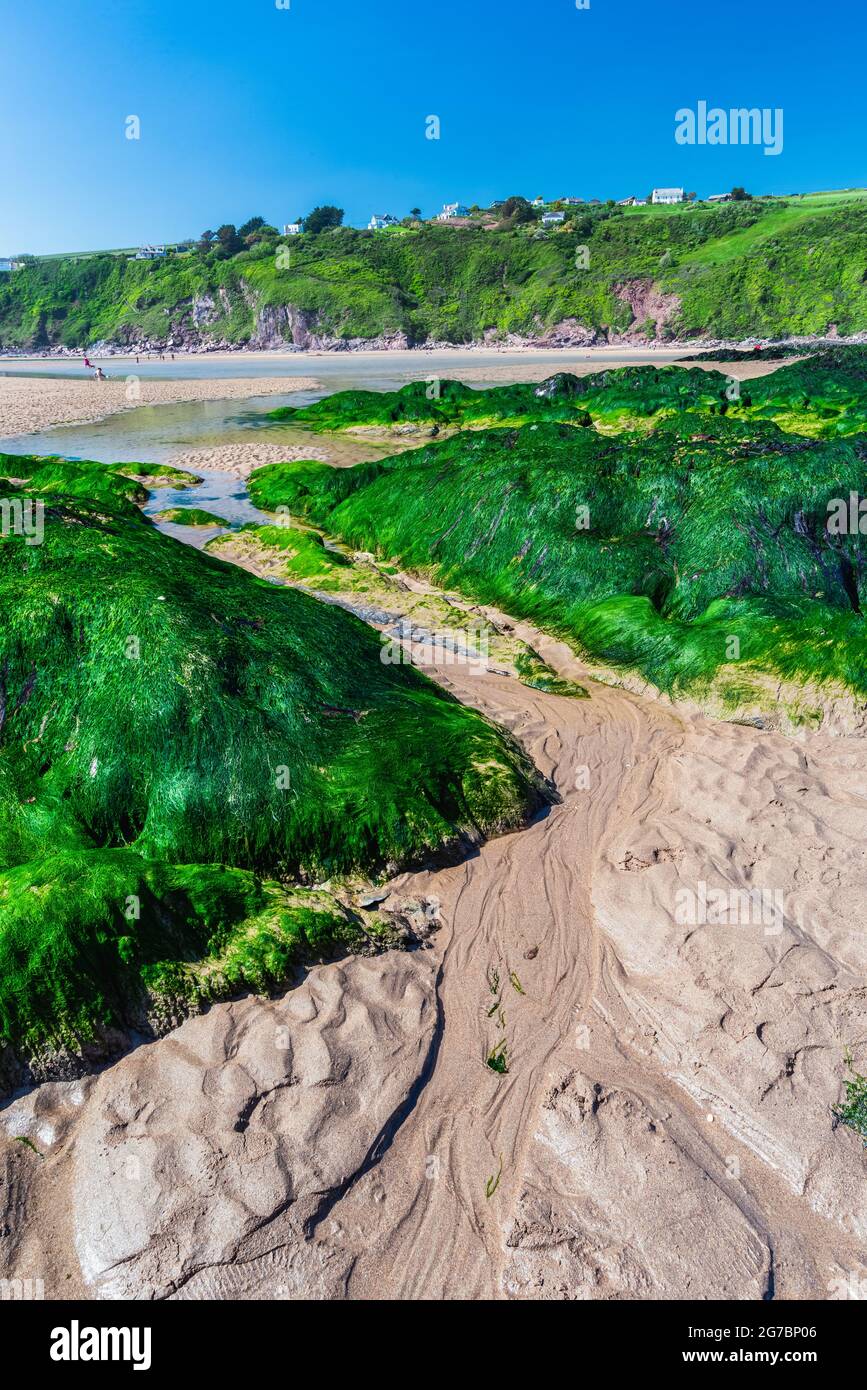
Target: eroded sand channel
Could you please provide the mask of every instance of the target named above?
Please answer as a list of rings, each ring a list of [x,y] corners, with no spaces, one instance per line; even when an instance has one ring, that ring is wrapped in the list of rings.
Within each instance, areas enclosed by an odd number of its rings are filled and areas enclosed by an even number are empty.
[[[720,723],[590,681],[565,648],[515,624],[556,670],[588,685],[586,701],[541,694],[504,675],[471,673],[452,662],[431,672],[458,696],[514,731],[562,799],[528,829],[490,842],[457,868],[403,876],[390,886],[400,900],[439,901],[442,926],[423,949],[319,966],[282,998],[224,1003],[85,1081],[43,1086],[2,1111],[5,1275],[44,1278],[47,1296],[232,1297],[828,1298],[867,1262],[867,1186],[860,1140],[832,1122],[845,1049],[865,1038],[866,757],[862,740],[813,735],[798,739]],[[677,891],[703,882],[734,889],[769,884],[783,892],[783,918],[766,923],[676,922]],[[509,1070],[497,1075],[484,1059],[504,1037]]]

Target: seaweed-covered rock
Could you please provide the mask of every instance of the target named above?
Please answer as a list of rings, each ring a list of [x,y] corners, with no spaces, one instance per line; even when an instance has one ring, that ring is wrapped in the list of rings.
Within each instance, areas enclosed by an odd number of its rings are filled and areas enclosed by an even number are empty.
[[[154,997],[193,1001],[247,986],[259,988],[284,978],[291,962],[364,937],[335,902],[279,897],[290,885],[443,857],[526,818],[541,800],[533,769],[513,741],[408,666],[383,663],[377,635],[348,613],[294,590],[281,590],[160,534],[141,513],[141,485],[99,466],[22,459],[18,484],[0,488],[10,518],[24,498],[40,509],[39,540],[5,526],[0,546],[0,975],[0,1042],[31,1058],[97,1041],[110,1029],[151,1024]]]

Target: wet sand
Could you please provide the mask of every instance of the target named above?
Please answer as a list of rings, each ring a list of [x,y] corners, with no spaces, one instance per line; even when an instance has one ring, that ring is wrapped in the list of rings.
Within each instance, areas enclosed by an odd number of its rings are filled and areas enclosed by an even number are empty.
[[[867,1182],[860,1139],[834,1121],[849,1046],[863,1071],[867,1033],[867,875],[862,848],[867,836],[867,751],[863,739],[808,733],[798,739],[727,723],[596,682],[565,646],[518,622],[513,632],[591,693],[584,701],[533,692],[510,677],[448,663],[430,672],[452,693],[513,732],[557,790],[559,801],[525,830],[492,840],[459,866],[403,875],[390,883],[391,903],[437,903],[440,930],[415,951],[317,966],[280,999],[224,1002],[85,1081],[44,1086],[0,1111],[9,1243],[3,1273],[44,1273],[47,1297],[206,1298],[821,1299],[843,1297],[866,1261]],[[679,894],[695,895],[701,882],[734,895],[759,887],[781,894],[781,909],[763,922],[678,914]],[[504,1075],[484,1061],[504,1041]],[[44,1160],[14,1141],[29,1136]]]
[[[197,1298],[844,1299],[867,1266],[867,1177],[860,1138],[835,1122],[850,1047],[859,1071],[867,1071],[867,795],[867,745],[862,737],[803,732],[799,737],[709,719],[698,711],[597,681],[565,646],[516,621],[510,630],[591,694],[584,700],[542,694],[505,675],[453,663],[425,668],[452,694],[512,731],[556,789],[558,800],[527,829],[492,840],[460,865],[396,877],[387,904],[437,904],[440,929],[414,951],[316,966],[280,998],[226,1001],[88,1079],[42,1086],[0,1110],[0,1226],[7,1229],[0,1274],[45,1279],[45,1297]],[[724,892],[739,912],[751,889],[773,895],[773,913],[719,918],[699,908],[701,885]],[[505,1043],[507,1071],[493,1072],[485,1059]],[[248,467],[256,441],[230,467]],[[428,589],[404,574],[409,591]],[[42,1159],[17,1140],[30,1137]]]
[[[0,377],[0,437],[9,437],[40,431],[58,425],[92,422],[122,411],[133,410],[140,406],[181,402],[238,399],[318,389],[318,382],[314,378],[294,377],[232,378],[157,380],[135,377],[133,366],[129,375],[117,380],[98,381],[63,377]]]
[[[172,466],[193,471],[205,470],[226,473],[244,481],[254,469],[271,463],[305,459],[327,462],[335,467],[348,467],[417,445],[417,440],[367,442],[350,436],[333,435],[321,436],[305,431],[286,428],[286,444],[258,441],[253,434],[250,440],[211,446],[179,450],[168,455]]]

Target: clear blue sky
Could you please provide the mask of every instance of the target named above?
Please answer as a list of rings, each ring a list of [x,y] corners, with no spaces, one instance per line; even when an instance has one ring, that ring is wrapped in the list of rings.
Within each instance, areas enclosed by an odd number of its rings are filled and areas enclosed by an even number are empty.
[[[287,11],[271,0],[9,0],[0,27],[0,254],[90,249],[174,240],[258,213],[279,225],[321,202],[337,202],[352,223],[364,224],[373,210],[402,216],[416,204],[429,216],[446,201],[486,202],[514,193],[618,198],[657,185],[681,185],[705,195],[741,183],[756,193],[867,185],[867,148],[863,103],[867,20],[863,0],[590,0],[590,10],[577,10],[574,0],[291,0]],[[704,99],[711,105],[784,108],[785,145],[777,158],[752,147],[679,146],[674,141],[675,111]],[[131,114],[141,117],[141,140],[126,140],[123,121]],[[425,140],[425,116],[441,118],[441,140]]]

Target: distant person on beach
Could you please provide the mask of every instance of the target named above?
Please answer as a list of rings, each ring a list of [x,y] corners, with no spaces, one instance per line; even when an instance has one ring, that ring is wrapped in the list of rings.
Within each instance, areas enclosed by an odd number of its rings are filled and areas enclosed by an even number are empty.
[[[106,380],[106,379],[101,367],[97,366],[95,372],[95,379],[98,381],[102,381]]]
[[[92,365],[89,360],[89,359],[85,354],[84,361],[84,365],[86,369],[92,369]]]

